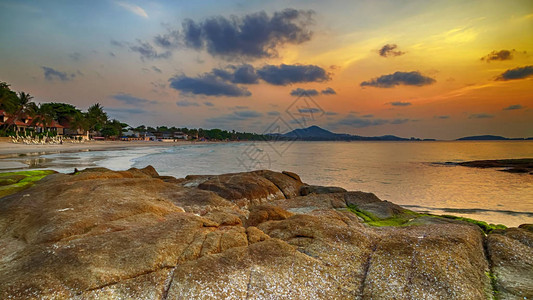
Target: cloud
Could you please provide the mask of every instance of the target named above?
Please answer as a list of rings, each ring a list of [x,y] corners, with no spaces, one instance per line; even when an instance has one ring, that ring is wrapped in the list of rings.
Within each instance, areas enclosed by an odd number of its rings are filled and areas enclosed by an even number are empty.
[[[387,103],[393,106],[397,106],[401,107],[413,105],[411,104],[413,103],[407,102],[395,101],[397,102],[393,102]]]
[[[239,66],[232,65],[228,65],[225,69],[213,69],[212,72],[214,75],[219,77],[224,80],[229,81],[232,83],[241,84],[253,84],[258,83],[259,76],[257,74],[253,66],[248,64],[244,64]]]
[[[116,4],[135,14],[144,18],[149,18],[149,17],[145,10],[142,8],[136,5],[124,2],[116,2]]]
[[[181,100],[183,101],[177,101],[176,104],[177,106],[184,107],[189,107],[193,106],[197,107],[201,105],[200,104],[186,100]]]
[[[385,57],[395,56],[399,56],[405,54],[405,52],[399,51],[394,51],[397,47],[397,45],[395,44],[386,44],[378,51],[380,56]]]
[[[263,12],[249,14],[242,17],[233,16],[229,18],[217,16],[198,22],[188,19],[183,22],[182,27],[183,38],[186,46],[197,50],[204,49],[213,56],[218,56],[228,59],[239,59],[243,57],[254,59],[269,57],[274,57],[278,55],[277,48],[286,44],[300,44],[311,39],[312,33],[308,28],[312,21],[313,12],[293,9],[285,9],[270,16]]]
[[[487,62],[494,61],[498,61],[511,60],[513,57],[513,52],[517,51],[513,49],[514,50],[507,50],[493,51],[487,55],[481,58],[481,60],[483,60]]]
[[[304,108],[302,109],[298,109],[299,113],[305,114],[309,114],[310,112],[310,114],[317,113],[321,112],[321,109],[317,108]]]
[[[118,114],[142,114],[146,113],[146,110],[139,108],[111,108],[107,107],[104,109],[108,112]]]
[[[293,83],[314,82],[322,82],[330,79],[329,75],[323,68],[313,65],[291,65],[281,64],[280,66],[270,65],[266,65],[256,71],[257,73],[262,80],[274,85],[285,85]]]
[[[494,115],[489,114],[485,113],[478,113],[476,114],[471,114],[469,117],[469,119],[481,119],[494,118]]]
[[[180,91],[180,92],[197,95],[216,96],[221,96],[244,97],[252,95],[246,88],[241,88],[237,86],[220,80],[216,76],[209,74],[205,74],[205,75],[195,78],[184,76],[177,76],[170,79],[170,87]]]
[[[517,105],[511,105],[507,107],[503,108],[503,110],[517,110],[522,109],[525,107],[519,104],[515,104]]]
[[[336,112],[328,111],[330,112],[325,112],[325,115],[331,116],[338,115],[338,113]]]
[[[162,70],[155,66],[152,66],[152,70],[153,70],[158,73],[162,73]]]
[[[336,93],[336,91],[330,87],[327,88],[321,91],[321,94],[326,95],[335,95]]]
[[[267,114],[270,116],[279,116],[280,114],[280,112],[276,111],[269,111]]]
[[[158,53],[155,49],[150,43],[141,41],[142,40],[137,40],[138,44],[129,47],[130,49],[131,50],[140,54],[142,60],[147,59],[151,60],[156,59],[165,59],[170,57],[171,56],[171,52],[170,51],[166,51],[161,53]]]
[[[391,121],[390,120],[390,124],[402,124],[406,123],[410,121],[410,119],[395,119]]]
[[[521,79],[529,77],[533,75],[533,66],[527,66],[523,67],[519,67],[512,69],[506,70],[506,71],[496,78],[496,80],[500,80],[504,81],[511,80]]]
[[[451,117],[447,115],[440,115],[438,116],[434,116],[434,118],[439,119],[448,119]]]
[[[112,39],[110,42],[111,45],[116,47],[120,47],[121,48],[126,46],[127,45],[123,42],[122,42],[115,40]]]
[[[169,30],[169,32],[161,35],[161,34],[154,37],[154,42],[157,46],[168,49],[174,49],[179,47],[181,42],[180,43],[181,36],[178,30]]]
[[[302,95],[315,96],[319,94],[319,92],[315,89],[306,89],[299,88],[292,90],[290,93],[291,96],[304,96]]]
[[[420,86],[429,85],[435,82],[436,80],[432,78],[424,76],[418,71],[406,72],[399,72],[399,71],[392,74],[384,75],[373,79],[369,81],[365,81],[360,84],[361,87],[367,86],[371,86],[381,88],[391,88],[397,85]]]
[[[159,101],[145,99],[136,97],[129,94],[123,93],[120,93],[110,96],[114,99],[122,102],[129,105],[133,105],[137,106],[149,104],[157,104],[158,102]]]
[[[235,115],[241,118],[247,119],[250,118],[254,118],[262,116],[262,114],[258,112],[250,110],[246,110],[242,111],[235,111],[234,114]]]
[[[254,118],[261,117],[263,114],[259,112],[250,110],[246,110],[248,111],[236,111],[230,114],[220,116],[206,119],[207,122],[211,123],[220,124],[229,123],[237,121],[242,121],[252,119]]]
[[[81,53],[77,52],[75,52],[70,54],[69,53],[69,57],[73,60],[76,61],[80,61],[82,57]]]
[[[75,78],[76,76],[77,75],[73,73],[69,74],[68,73],[57,70],[54,69],[50,67],[42,66],[42,67],[44,74],[45,79],[49,81],[59,80],[62,81],[69,81]]]
[[[388,120],[380,119],[360,118],[356,116],[352,115],[348,115],[348,116],[342,119],[338,120],[335,124],[336,125],[340,125],[353,127],[358,128],[363,128],[367,127],[383,125],[389,123],[389,121]]]
[[[211,102],[206,101],[205,103],[204,101],[204,105],[209,107],[213,107],[215,105]]]

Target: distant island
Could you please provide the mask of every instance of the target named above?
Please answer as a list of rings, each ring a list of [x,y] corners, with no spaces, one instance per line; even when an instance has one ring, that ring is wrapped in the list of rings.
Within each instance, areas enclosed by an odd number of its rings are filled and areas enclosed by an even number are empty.
[[[266,134],[273,139],[288,140],[315,141],[435,141],[435,139],[422,139],[413,137],[409,138],[404,138],[391,135],[387,135],[370,137],[340,133],[334,133],[315,125],[306,128],[296,129],[284,134]]]
[[[471,136],[463,137],[456,140],[461,141],[461,140],[470,141],[474,140],[481,141],[485,140],[487,141],[506,140],[533,140],[533,137],[523,138],[508,138],[500,136],[490,135],[480,135],[478,136]]]

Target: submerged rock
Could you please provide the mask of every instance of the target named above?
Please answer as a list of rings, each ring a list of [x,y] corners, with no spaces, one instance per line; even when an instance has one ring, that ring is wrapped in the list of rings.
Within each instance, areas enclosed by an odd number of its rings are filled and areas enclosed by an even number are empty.
[[[73,175],[51,174],[26,190],[0,198],[0,299],[50,298],[171,299],[207,298],[228,299],[378,299],[389,298],[408,299],[431,298],[462,299],[485,299],[491,297],[494,287],[501,297],[529,297],[531,293],[533,264],[531,260],[532,233],[524,228],[499,230],[487,236],[476,226],[460,221],[419,214],[378,198],[373,194],[328,187],[306,186],[295,173],[286,172],[260,171],[219,175],[188,176],[183,179],[163,178],[151,167],[112,172],[104,168],[87,169]],[[486,243],[489,261],[485,255],[483,244]],[[377,227],[372,225],[402,225]]]

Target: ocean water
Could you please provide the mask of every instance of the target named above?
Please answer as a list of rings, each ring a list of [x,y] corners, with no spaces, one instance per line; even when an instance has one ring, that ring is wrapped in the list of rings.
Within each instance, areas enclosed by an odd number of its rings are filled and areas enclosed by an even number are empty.
[[[117,170],[153,165],[161,175],[181,177],[191,174],[218,174],[258,169],[285,170],[299,174],[304,182],[311,184],[340,186],[348,190],[357,190],[375,193],[379,198],[393,202],[413,210],[441,214],[452,214],[512,226],[533,222],[533,175],[501,172],[493,169],[480,169],[451,165],[443,163],[488,159],[533,158],[533,141],[441,141],[435,142],[255,142],[202,144],[165,147],[147,147],[122,150],[51,154],[40,157],[32,166],[70,172],[75,168],[98,165]]]

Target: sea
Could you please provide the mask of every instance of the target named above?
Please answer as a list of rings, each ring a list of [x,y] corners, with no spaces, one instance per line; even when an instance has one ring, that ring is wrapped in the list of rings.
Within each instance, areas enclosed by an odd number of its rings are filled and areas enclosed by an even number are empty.
[[[533,223],[533,175],[508,173],[493,169],[483,169],[458,166],[453,163],[475,160],[533,158],[533,141],[438,141],[416,142],[325,142],[280,141],[276,142],[251,142],[203,143],[163,147],[143,147],[114,150],[48,154],[33,158],[27,158],[21,162],[39,169],[52,169],[62,172],[72,172],[74,168],[81,169],[92,166],[101,166],[116,170],[123,170],[133,167],[140,168],[151,165],[161,174],[180,178],[192,174],[219,174],[264,169],[296,172],[307,184],[342,187],[348,190],[371,192],[383,200],[387,200],[415,211],[461,216],[508,226],[515,226],[526,223]]]

